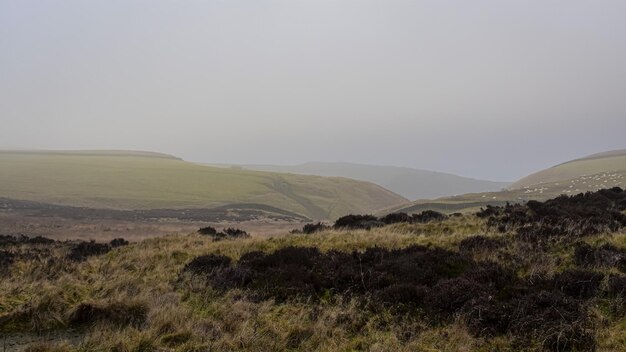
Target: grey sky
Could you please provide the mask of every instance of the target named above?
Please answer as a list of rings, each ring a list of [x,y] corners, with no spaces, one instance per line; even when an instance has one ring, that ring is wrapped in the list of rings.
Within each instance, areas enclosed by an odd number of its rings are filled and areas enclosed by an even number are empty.
[[[424,168],[495,180],[512,180],[546,166],[590,153],[626,147],[626,1],[366,1],[261,1],[127,1],[54,1],[0,0],[0,148],[111,149],[136,149],[166,152],[194,161],[234,163],[280,164],[310,161],[345,161]]]

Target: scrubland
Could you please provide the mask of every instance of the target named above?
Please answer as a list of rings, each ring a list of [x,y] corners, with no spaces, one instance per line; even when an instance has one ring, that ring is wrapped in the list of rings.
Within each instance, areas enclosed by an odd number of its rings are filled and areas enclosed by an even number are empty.
[[[459,214],[439,218],[431,214],[397,215],[388,218],[352,217],[338,222],[342,226],[322,226],[309,233],[294,233],[265,238],[228,238],[219,240],[198,233],[160,237],[129,244],[118,242],[107,244],[50,241],[3,236],[0,243],[0,348],[9,341],[11,348],[38,351],[361,351],[618,351],[626,349],[626,231],[626,192],[615,189],[573,197],[563,197],[550,202],[487,208],[477,214]],[[37,336],[54,336],[30,344],[20,340],[24,335],[35,341]]]

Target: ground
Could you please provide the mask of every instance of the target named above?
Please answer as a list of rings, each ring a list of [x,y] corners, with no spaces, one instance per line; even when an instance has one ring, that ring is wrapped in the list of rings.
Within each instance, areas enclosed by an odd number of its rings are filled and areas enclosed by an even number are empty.
[[[72,249],[72,243],[20,244],[2,248],[17,255],[18,259],[8,268],[0,285],[0,346],[3,342],[13,350],[46,351],[202,351],[225,350],[258,351],[276,350],[329,351],[498,351],[543,350],[542,341],[533,334],[516,336],[513,332],[483,336],[472,329],[472,314],[461,311],[433,319],[427,308],[396,307],[378,304],[360,293],[320,291],[320,296],[273,296],[272,287],[256,286],[220,288],[217,282],[207,282],[201,267],[198,276],[189,271],[189,263],[205,255],[224,256],[235,262],[248,253],[260,251],[269,255],[290,248],[317,248],[323,253],[361,253],[372,248],[403,250],[418,244],[420,250],[482,263],[495,260],[504,263],[506,255],[518,258],[518,273],[523,280],[550,278],[574,265],[573,244],[555,245],[551,250],[530,252],[509,233],[502,233],[489,226],[486,220],[473,215],[465,215],[428,223],[396,224],[369,230],[327,230],[309,235],[292,234],[217,241],[196,233],[172,235],[147,239],[78,261],[70,261],[67,255]],[[597,351],[613,351],[626,349],[625,317],[610,310],[615,300],[598,296],[590,301],[588,309],[595,325],[589,328]],[[618,250],[626,249],[626,232],[596,234],[583,240],[591,245],[610,244]],[[607,275],[619,273],[614,267],[596,270]],[[477,234],[482,234],[479,241],[466,241]],[[501,247],[489,247],[499,241],[506,241]],[[492,251],[481,251],[480,246]]]

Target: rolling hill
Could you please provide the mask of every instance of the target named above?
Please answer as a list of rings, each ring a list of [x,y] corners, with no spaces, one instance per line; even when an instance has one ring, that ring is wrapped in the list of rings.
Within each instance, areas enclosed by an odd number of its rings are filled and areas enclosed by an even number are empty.
[[[541,184],[574,179],[586,176],[608,172],[618,172],[626,169],[626,149],[589,155],[589,156],[569,161],[532,174],[523,178],[509,186],[510,189],[519,189]]]
[[[487,205],[502,205],[508,202],[522,202],[530,200],[545,200],[562,194],[570,195],[607,188],[617,187],[626,188],[626,150],[617,150],[596,154],[565,162],[550,168],[542,170],[525,177],[514,183],[506,189],[498,192],[478,192],[448,197],[444,197],[433,200],[419,200],[397,207],[392,207],[380,213],[387,213],[397,211],[412,213],[430,209],[449,213],[476,210]]]
[[[5,198],[83,207],[117,209],[213,208],[233,204],[269,206],[315,219],[332,219],[348,213],[368,213],[383,208],[406,203],[406,199],[375,184],[343,178],[283,174],[228,168],[211,167],[188,162],[165,154],[121,151],[74,151],[53,152],[5,151],[0,153],[0,196]]]
[[[334,163],[312,162],[303,164],[286,166],[270,165],[241,165],[244,169],[263,171],[324,176],[334,176],[343,177],[375,183],[404,197],[412,200],[419,199],[425,199],[475,192],[498,191],[506,187],[510,183],[487,181],[463,177],[451,174],[403,167],[379,166],[349,163]]]

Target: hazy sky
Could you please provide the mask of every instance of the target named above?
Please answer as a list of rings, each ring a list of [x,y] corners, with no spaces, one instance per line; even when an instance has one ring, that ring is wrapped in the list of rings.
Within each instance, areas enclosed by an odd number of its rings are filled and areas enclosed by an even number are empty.
[[[196,161],[234,163],[299,163],[309,161],[345,161],[424,168],[495,180],[514,180],[528,173],[568,159],[610,149],[626,148],[626,1],[502,1],[284,0],[160,1],[0,0],[0,148],[107,149],[132,149],[160,151]]]

